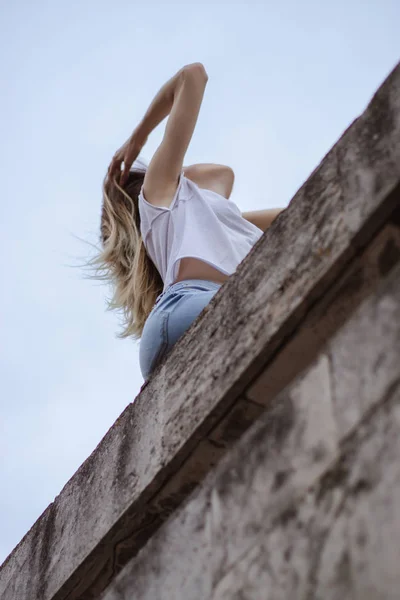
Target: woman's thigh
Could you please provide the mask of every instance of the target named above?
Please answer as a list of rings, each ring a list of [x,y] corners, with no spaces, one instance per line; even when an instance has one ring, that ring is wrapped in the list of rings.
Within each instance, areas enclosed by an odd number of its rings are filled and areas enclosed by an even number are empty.
[[[200,314],[219,289],[208,291],[191,290],[188,288],[172,294],[165,298],[161,304],[153,309],[145,324],[141,338],[139,354],[140,366],[143,378],[147,380],[151,373]]]

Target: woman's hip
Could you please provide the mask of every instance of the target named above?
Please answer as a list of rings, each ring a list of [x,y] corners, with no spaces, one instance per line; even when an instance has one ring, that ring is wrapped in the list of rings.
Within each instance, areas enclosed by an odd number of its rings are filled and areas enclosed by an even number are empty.
[[[203,280],[187,280],[171,285],[166,291],[158,297],[156,303],[145,324],[140,343],[140,365],[143,377],[147,379],[151,373],[205,308],[222,285],[217,283]]]

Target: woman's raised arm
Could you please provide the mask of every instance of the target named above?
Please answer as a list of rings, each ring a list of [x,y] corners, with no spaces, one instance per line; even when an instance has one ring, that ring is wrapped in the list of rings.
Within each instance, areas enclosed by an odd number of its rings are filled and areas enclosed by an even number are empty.
[[[123,186],[128,176],[129,170],[145,144],[149,135],[171,112],[174,102],[176,92],[182,80],[182,76],[184,72],[194,66],[189,64],[180,69],[177,73],[162,86],[154,98],[144,116],[127,140],[116,152],[109,166],[108,173],[110,177],[120,174],[122,162],[124,165],[124,169],[119,182]]]

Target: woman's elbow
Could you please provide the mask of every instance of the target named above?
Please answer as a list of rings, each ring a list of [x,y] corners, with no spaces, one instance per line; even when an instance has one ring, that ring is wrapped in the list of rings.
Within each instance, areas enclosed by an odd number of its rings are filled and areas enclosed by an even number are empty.
[[[234,170],[229,167],[224,167],[224,178],[226,189],[226,197],[229,198],[232,192],[234,184],[235,178]]]
[[[183,70],[187,73],[191,73],[196,74],[201,77],[208,81],[208,75],[205,68],[203,64],[199,62],[197,62],[186,65]]]

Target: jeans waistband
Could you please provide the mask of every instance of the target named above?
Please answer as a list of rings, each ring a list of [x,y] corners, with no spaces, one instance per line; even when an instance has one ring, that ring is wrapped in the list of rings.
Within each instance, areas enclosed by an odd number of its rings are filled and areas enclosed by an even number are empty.
[[[172,287],[175,290],[186,287],[191,287],[189,286],[195,285],[204,284],[212,288],[219,288],[222,284],[208,280],[196,279],[188,279],[170,285],[165,292],[170,291]]]
[[[194,279],[188,279],[170,285],[168,288],[157,297],[156,303],[158,303],[160,299],[170,292],[178,291],[181,289],[187,288],[196,285],[202,285],[200,284],[206,285],[211,289],[219,289],[222,284],[208,280]]]

